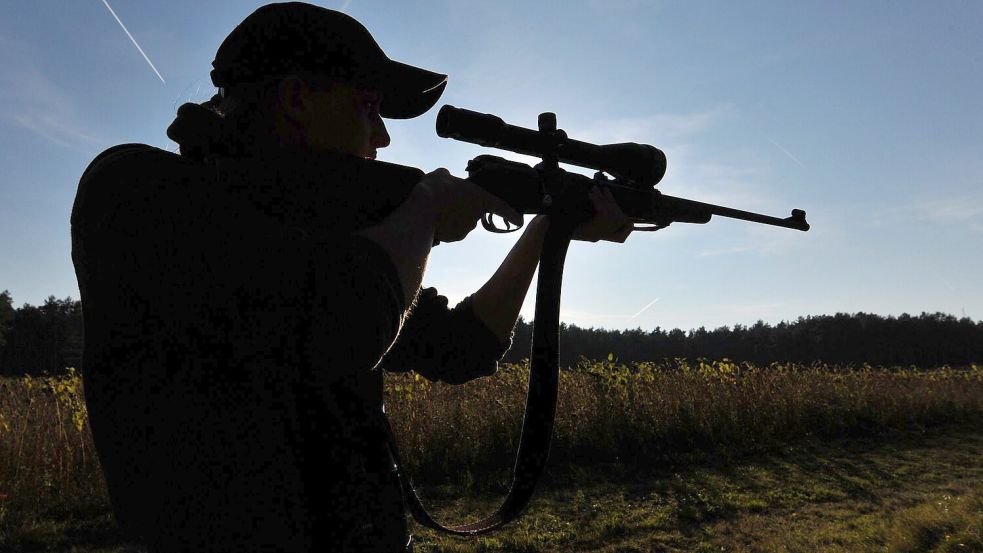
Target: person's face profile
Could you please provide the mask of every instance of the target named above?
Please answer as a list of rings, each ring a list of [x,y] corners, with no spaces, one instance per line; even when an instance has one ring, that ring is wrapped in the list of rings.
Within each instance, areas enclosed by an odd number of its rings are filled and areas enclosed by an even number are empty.
[[[381,98],[378,92],[369,88],[338,82],[322,90],[311,91],[312,107],[306,130],[307,146],[314,151],[334,150],[365,158],[375,158],[378,149],[389,145],[390,138],[379,112]]]

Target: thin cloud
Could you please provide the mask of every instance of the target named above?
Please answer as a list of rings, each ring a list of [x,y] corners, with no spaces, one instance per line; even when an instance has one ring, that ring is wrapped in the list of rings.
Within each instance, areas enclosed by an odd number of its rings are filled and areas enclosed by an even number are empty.
[[[950,222],[955,221],[960,222],[980,219],[983,214],[983,194],[970,194],[963,196],[931,201],[920,206],[924,218],[937,221]]]
[[[745,223],[741,222],[740,224],[750,224],[744,230],[745,234],[741,235],[741,241],[737,244],[727,247],[705,250],[698,252],[697,257],[713,257],[725,255],[754,253],[764,255],[785,255],[793,252],[802,247],[802,237],[800,232],[771,226]]]
[[[113,10],[106,0],[102,0],[104,4],[119,24],[141,54],[164,85],[166,82],[160,73],[128,30],[120,19]]]
[[[780,301],[778,302],[744,303],[719,304],[711,307],[716,312],[735,320],[752,318],[765,320],[779,318],[788,313],[790,308],[794,306],[795,302],[789,301]]]
[[[935,223],[947,225],[960,225],[974,232],[983,232],[983,193],[974,192],[947,195],[941,198],[934,197],[930,199],[917,201],[894,207],[882,207],[871,211],[870,217],[874,218],[878,226],[883,225],[892,225],[909,223],[914,220],[924,223]]]
[[[709,257],[742,253],[753,251],[755,247],[748,245],[740,245],[727,248],[723,248],[703,251],[697,254],[697,257]]]
[[[665,152],[669,161],[666,174],[659,187],[665,194],[748,210],[768,207],[762,202],[761,186],[768,169],[743,159],[740,164],[718,162],[701,151],[697,138],[735,112],[731,104],[720,104],[701,111],[689,113],[664,113],[632,118],[614,119],[597,122],[578,132],[578,139],[596,143],[647,142],[654,144]]]
[[[589,311],[561,308],[561,320],[568,322],[572,322],[576,324],[583,324],[588,321],[599,320],[626,320],[630,316],[618,314],[605,314]]]
[[[697,148],[687,145],[681,145],[666,149],[669,160],[667,173],[659,187],[663,193],[673,196],[678,196],[698,201],[752,211],[770,208],[765,203],[770,196],[763,187],[768,173],[766,168],[755,165],[749,160],[743,160],[738,164],[715,161],[710,154],[703,153]]]
[[[766,169],[755,165],[746,160],[739,165],[718,162],[702,152],[695,139],[732,114],[735,109],[729,104],[720,104],[702,111],[687,113],[662,113],[630,118],[603,120],[577,129],[577,139],[601,144],[625,142],[651,143],[663,150],[668,158],[667,172],[659,187],[663,193],[715,204],[750,210],[762,207],[760,185]]]
[[[12,120],[22,127],[50,141],[65,147],[88,153],[88,150],[79,150],[78,145],[83,144],[97,145],[102,142],[98,139],[91,136],[49,114],[43,113],[36,113],[32,114],[12,114]]]
[[[731,105],[719,105],[704,111],[681,114],[662,113],[636,117],[608,119],[589,125],[578,131],[578,139],[591,142],[601,143],[642,142],[658,139],[664,144],[667,140],[679,139],[699,134],[715,124],[732,110]]]
[[[22,45],[0,36],[0,63],[6,70],[0,73],[0,121],[26,130],[54,144],[89,155],[95,150],[106,144],[105,140],[81,123],[74,102],[64,91],[31,63],[32,54]]]
[[[983,233],[983,197],[979,194],[971,194],[960,197],[929,202],[919,207],[921,214],[920,219],[941,223],[961,225],[975,233]]]
[[[347,9],[350,4],[352,0],[344,0],[343,4],[342,5],[339,10],[339,11],[343,12]]]

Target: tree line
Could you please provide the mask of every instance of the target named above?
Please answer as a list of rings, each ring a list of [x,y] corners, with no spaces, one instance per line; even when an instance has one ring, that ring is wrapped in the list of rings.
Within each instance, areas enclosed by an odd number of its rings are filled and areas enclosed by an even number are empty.
[[[564,324],[560,327],[560,349],[563,366],[573,366],[582,358],[597,360],[611,357],[623,363],[680,358],[743,361],[764,365],[774,362],[819,363],[860,366],[865,363],[873,365],[930,367],[943,365],[962,366],[983,361],[983,323],[942,313],[924,313],[917,315],[883,316],[861,313],[800,317],[792,322],[781,322],[774,326],[759,321],[751,326],[738,325],[707,330],[703,327],[685,332],[679,329],[668,330],[657,327],[649,332],[641,329],[615,330],[585,328]],[[533,326],[520,319],[515,330],[512,347],[503,359],[507,362],[516,362],[529,355]]]
[[[13,308],[11,294],[6,290],[0,294],[0,375],[40,375],[44,373],[55,374],[63,372],[66,367],[81,367],[83,329],[81,303],[70,298],[60,300],[50,295],[42,306],[25,304],[19,308]]]
[[[983,322],[941,313],[904,314],[897,317],[863,313],[839,314],[810,316],[772,326],[761,321],[751,326],[738,325],[708,330],[702,327],[690,331],[656,328],[648,332],[641,329],[613,330],[562,324],[560,334],[561,356],[564,366],[574,366],[580,359],[606,359],[609,355],[624,363],[680,358],[728,359],[763,364],[774,362],[825,363],[848,365],[922,366],[965,365],[983,361]],[[5,291],[0,294],[0,376],[56,374],[71,366],[82,370],[83,325],[81,303],[71,297],[61,300],[50,295],[42,306],[13,307],[11,293]],[[528,356],[533,324],[520,318],[515,329],[512,348],[505,354],[504,362],[517,362]]]

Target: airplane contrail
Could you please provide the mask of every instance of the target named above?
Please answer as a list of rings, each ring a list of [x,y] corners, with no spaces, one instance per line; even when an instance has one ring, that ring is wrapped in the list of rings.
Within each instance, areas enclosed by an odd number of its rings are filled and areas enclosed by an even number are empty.
[[[650,302],[640,310],[629,318],[629,321],[635,318],[655,303],[661,299],[657,297]]]
[[[339,11],[344,12],[347,8],[351,2],[353,0],[345,0]]]
[[[791,159],[796,163],[803,168],[806,168],[804,164],[800,161],[790,152],[768,136],[765,136],[765,138],[784,153]]]
[[[106,0],[102,0],[104,4],[123,29],[127,35],[150,66],[162,82],[166,86],[166,82],[159,72],[127,29],[123,23],[113,10]]]

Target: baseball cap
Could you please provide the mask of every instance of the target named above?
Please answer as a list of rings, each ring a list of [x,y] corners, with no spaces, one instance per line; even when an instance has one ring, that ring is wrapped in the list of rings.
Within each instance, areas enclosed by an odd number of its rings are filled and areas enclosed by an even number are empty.
[[[244,19],[222,42],[212,63],[211,80],[216,87],[234,89],[236,85],[258,82],[294,71],[309,71],[356,84],[373,88],[381,94],[380,116],[392,119],[409,119],[423,114],[437,102],[447,83],[448,76],[392,60],[388,57],[363,25],[347,14],[302,2],[287,2],[263,5]]]

